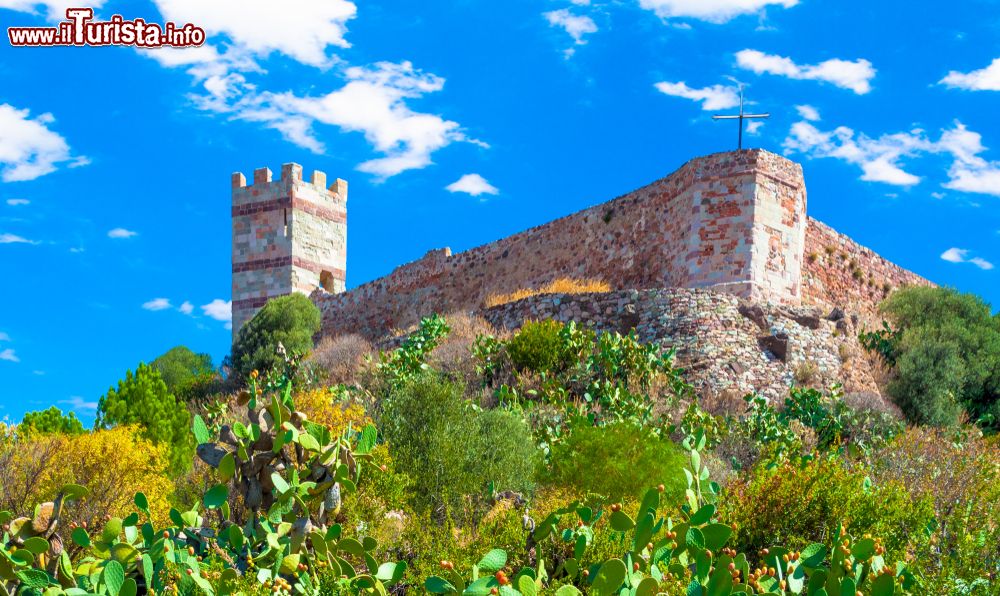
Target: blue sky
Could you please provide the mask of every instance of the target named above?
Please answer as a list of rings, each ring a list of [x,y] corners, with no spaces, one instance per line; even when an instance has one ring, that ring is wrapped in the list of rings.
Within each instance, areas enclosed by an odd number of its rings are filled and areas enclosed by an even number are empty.
[[[98,397],[130,369],[180,343],[222,359],[229,347],[230,254],[229,173],[294,161],[349,181],[348,286],[358,285],[440,246],[463,250],[627,192],[673,171],[689,158],[734,147],[735,126],[709,117],[733,110],[736,84],[743,83],[752,109],[772,113],[745,141],[804,163],[810,214],[922,276],[1000,302],[1000,197],[1000,2],[972,0],[947,5],[925,1],[717,0],[546,0],[494,2],[166,0],[127,2],[92,3],[97,15],[196,24],[209,32],[204,47],[184,50],[145,50],[123,47],[14,48],[0,41],[0,407],[0,418],[19,420],[24,411],[58,405],[91,422]],[[66,1],[0,0],[0,26],[41,26],[60,20]]]

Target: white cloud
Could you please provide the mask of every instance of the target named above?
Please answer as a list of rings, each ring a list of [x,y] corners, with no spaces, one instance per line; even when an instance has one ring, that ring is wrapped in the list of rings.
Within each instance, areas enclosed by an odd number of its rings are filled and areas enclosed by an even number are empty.
[[[902,169],[900,162],[903,158],[912,156],[931,147],[921,131],[888,135],[873,139],[842,126],[830,132],[822,132],[809,122],[802,121],[792,125],[789,136],[784,143],[785,150],[790,152],[799,151],[813,157],[832,157],[860,166],[862,170],[862,180],[885,183],[900,186],[910,186],[921,182],[919,177]]]
[[[20,359],[16,355],[14,349],[8,348],[0,351],[0,360],[8,361],[16,363],[20,362]]]
[[[996,58],[987,67],[967,73],[963,73],[956,71],[952,71],[939,82],[953,88],[978,91],[984,90],[995,91],[1000,91],[1000,58]]]
[[[143,303],[142,308],[147,310],[154,311],[158,311],[168,309],[172,306],[168,298],[156,298],[154,299]]]
[[[64,138],[46,127],[55,120],[51,114],[45,113],[33,119],[29,119],[29,110],[19,110],[8,104],[0,104],[0,175],[4,182],[23,181],[32,180],[56,170],[58,164],[69,161],[71,166],[87,164],[85,158],[74,158],[71,154],[69,146]]]
[[[222,321],[231,322],[232,318],[232,301],[224,301],[221,299],[215,299],[208,304],[201,306],[201,308],[206,316],[210,317],[216,320]]]
[[[6,199],[6,204],[12,206],[18,206],[27,205],[31,202],[26,199],[16,198]]]
[[[974,257],[969,260],[969,262],[984,270],[990,270],[994,268],[994,265],[990,262],[983,259],[979,257]]]
[[[640,6],[645,9],[654,11],[660,18],[692,18],[714,23],[722,23],[740,15],[756,13],[771,5],[781,6],[788,8],[796,5],[799,0],[640,0]]]
[[[984,270],[990,270],[994,268],[993,264],[979,257],[975,257],[969,258],[968,255],[970,251],[966,249],[961,249],[953,246],[940,255],[940,259],[953,263],[970,263]]]
[[[453,142],[462,141],[485,145],[466,136],[457,123],[432,114],[413,111],[405,101],[441,90],[445,82],[443,78],[416,70],[409,61],[398,64],[382,62],[371,68],[351,67],[345,72],[348,83],[340,89],[319,97],[300,97],[291,92],[249,94],[231,105],[213,104],[206,108],[232,112],[234,118],[260,122],[280,132],[288,141],[317,153],[323,152],[325,148],[313,129],[316,123],[335,126],[345,131],[362,132],[374,148],[386,156],[361,163],[358,169],[384,179],[410,169],[423,168],[432,163],[431,154]]]
[[[965,261],[965,256],[968,252],[968,250],[961,249],[954,247],[950,248],[940,255],[940,258],[946,261],[954,263],[961,263]]]
[[[255,122],[279,132],[287,141],[316,153],[324,153],[326,131],[316,130],[316,124],[334,125],[344,132],[361,132],[382,156],[359,164],[358,169],[384,179],[404,171],[430,165],[433,152],[456,141],[479,142],[466,138],[458,123],[430,113],[417,112],[409,107],[408,101],[442,89],[445,79],[414,69],[409,62],[394,63],[380,62],[368,67],[349,67],[329,50],[348,47],[346,23],[356,16],[357,6],[348,0],[290,0],[278,6],[269,0],[154,0],[166,19],[203,26],[209,34],[209,42],[197,49],[142,51],[165,67],[183,67],[205,91],[189,95],[194,105],[203,110],[229,115],[233,119]],[[342,78],[347,82],[340,88],[321,96],[308,96],[292,91],[273,91],[259,61],[272,53],[280,53],[301,63],[323,69],[323,80]]]
[[[829,82],[839,87],[851,90],[858,94],[866,94],[871,90],[870,81],[874,78],[876,71],[868,60],[862,59],[852,61],[837,59],[830,59],[815,65],[799,65],[789,58],[776,55],[766,54],[757,50],[746,49],[736,53],[737,65],[758,74],[766,73],[801,80],[816,80]]]
[[[330,59],[325,50],[330,46],[345,48],[350,45],[345,39],[347,21],[355,17],[358,8],[354,3],[344,0],[283,0],[280,6],[269,0],[215,0],[208,2],[201,0],[153,0],[165,19],[181,23],[192,23],[203,28],[211,35],[225,35],[234,44],[259,56],[265,56],[274,51],[282,53],[302,63],[317,66],[329,65]]]
[[[194,306],[188,301],[184,301],[177,309],[182,313],[188,315],[192,313]]]
[[[802,118],[808,121],[818,121],[821,119],[818,110],[812,106],[808,105],[797,105],[796,109]]]
[[[872,138],[843,126],[830,131],[821,131],[809,122],[801,121],[792,125],[789,135],[784,142],[786,153],[800,152],[810,157],[826,157],[835,158],[862,167],[862,180],[880,182],[900,186],[910,186],[921,182],[920,177],[903,169],[903,160],[934,154],[948,154],[953,160],[948,172],[949,180],[942,186],[954,190],[1000,196],[1000,163],[988,161],[978,156],[984,151],[979,134],[969,130],[960,122],[956,122],[953,128],[942,131],[939,141],[931,141],[924,131],[919,129]]]
[[[4,8],[22,12],[37,14],[39,8],[45,8],[47,19],[51,21],[58,21],[66,19],[66,9],[81,6],[81,3],[77,0],[0,0],[0,8]],[[84,5],[96,9],[102,8],[105,0],[91,0]]]
[[[569,34],[577,45],[585,44],[584,36],[598,31],[597,25],[589,16],[581,15],[575,15],[568,9],[564,9],[566,8],[543,13],[543,15],[551,26],[561,28]]]
[[[114,239],[124,239],[133,237],[137,235],[138,233],[134,231],[123,228],[114,228],[107,233],[107,237]]]
[[[68,399],[58,401],[59,404],[64,404],[69,405],[72,410],[77,411],[95,411],[98,407],[98,402],[92,401],[88,401],[79,396],[72,396]]]
[[[480,175],[476,173],[463,175],[456,181],[445,187],[448,191],[453,193],[457,192],[466,193],[474,196],[478,196],[482,194],[499,195],[499,190]]]
[[[941,149],[952,154],[955,159],[949,171],[950,180],[943,187],[958,191],[992,195],[1000,197],[1000,162],[990,162],[978,156],[985,151],[980,134],[969,130],[960,122],[956,122],[955,128],[944,132],[939,143]]]
[[[38,242],[27,239],[21,236],[9,233],[2,233],[0,236],[0,244],[20,243],[33,244],[38,244]]]
[[[664,94],[702,102],[701,110],[718,110],[739,106],[739,94],[735,88],[721,85],[716,85],[699,89],[688,87],[684,81],[675,83],[669,82],[659,82],[654,85],[657,90]]]
[[[754,135],[760,134],[760,129],[766,124],[761,120],[752,120],[746,123],[746,130],[747,134]]]

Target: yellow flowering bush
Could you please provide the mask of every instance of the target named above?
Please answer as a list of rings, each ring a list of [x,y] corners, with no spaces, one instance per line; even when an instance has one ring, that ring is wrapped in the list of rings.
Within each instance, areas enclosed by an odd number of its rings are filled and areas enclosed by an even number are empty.
[[[86,523],[90,526],[101,524],[107,515],[125,517],[134,510],[133,499],[136,492],[143,492],[147,497],[154,524],[167,523],[170,506],[168,502],[174,486],[166,473],[168,458],[165,445],[158,446],[140,437],[135,427],[117,427],[74,435],[55,434],[33,435],[27,438],[9,437],[0,443],[0,508],[29,515],[35,504],[53,499],[61,487],[69,483],[86,486],[90,492],[85,500],[71,504],[63,518],[64,523]]]
[[[297,394],[294,399],[297,408],[306,414],[311,421],[327,426],[334,435],[341,433],[350,424],[355,429],[359,429],[371,422],[364,409],[360,404],[352,402],[335,402],[330,391],[325,388],[315,388]]]

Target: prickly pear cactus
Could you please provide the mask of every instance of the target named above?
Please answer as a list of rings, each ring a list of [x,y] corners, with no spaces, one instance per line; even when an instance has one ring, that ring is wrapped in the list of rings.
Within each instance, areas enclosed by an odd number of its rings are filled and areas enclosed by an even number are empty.
[[[137,493],[134,499],[136,511],[124,518],[108,518],[102,528],[60,528],[60,515],[65,504],[87,497],[86,487],[66,485],[54,500],[37,506],[32,516],[16,517],[10,512],[0,512],[0,595],[50,596],[166,594],[235,595],[250,577],[277,594],[320,594],[320,574],[340,579],[339,590],[383,594],[402,579],[406,563],[378,563],[373,555],[378,545],[373,539],[358,540],[344,536],[337,521],[342,495],[354,491],[367,470],[378,471],[370,453],[376,442],[374,426],[336,436],[295,409],[291,396],[291,375],[288,370],[263,382],[255,374],[243,399],[247,420],[219,426],[215,433],[197,416],[192,428],[198,442],[198,456],[217,471],[219,483],[209,489],[195,507],[187,511],[170,510],[170,526],[154,528],[145,495]],[[240,504],[243,519],[236,519],[231,503]],[[67,543],[59,531],[68,532]]]

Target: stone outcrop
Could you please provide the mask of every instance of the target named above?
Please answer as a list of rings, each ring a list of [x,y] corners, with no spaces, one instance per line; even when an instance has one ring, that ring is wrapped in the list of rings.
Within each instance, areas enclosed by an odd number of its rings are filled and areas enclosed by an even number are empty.
[[[633,320],[639,339],[675,349],[679,364],[687,370],[687,377],[702,394],[737,393],[741,395],[754,390],[770,398],[782,398],[791,384],[824,386],[843,381],[846,392],[877,392],[872,372],[857,352],[855,334],[837,332],[837,322],[826,319],[818,307],[793,307],[753,304],[730,294],[706,290],[676,288],[672,289],[615,291],[607,293],[538,295],[484,310],[480,314],[495,327],[510,330],[517,329],[527,320],[551,319],[564,322],[574,321],[598,331],[629,332],[622,320]]]

